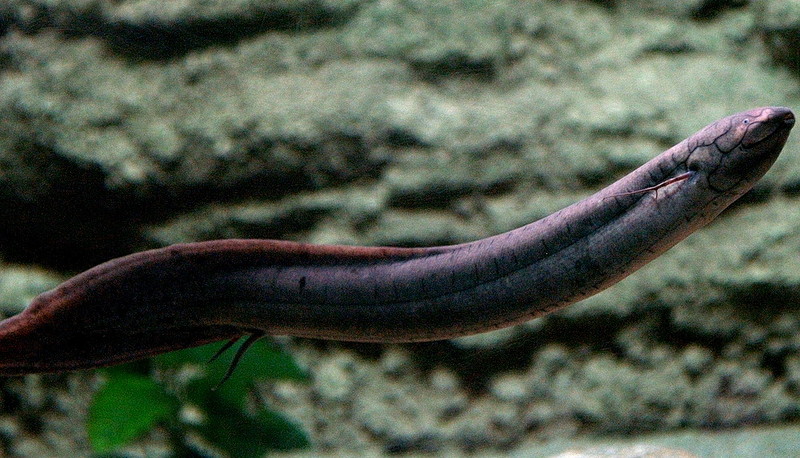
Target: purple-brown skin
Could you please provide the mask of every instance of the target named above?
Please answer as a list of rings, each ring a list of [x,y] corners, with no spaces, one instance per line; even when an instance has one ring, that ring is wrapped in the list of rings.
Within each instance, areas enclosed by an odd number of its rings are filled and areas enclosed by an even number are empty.
[[[767,107],[736,114],[715,122],[594,195],[538,221],[503,234],[460,245],[424,248],[324,246],[271,240],[223,240],[175,245],[114,259],[89,270],[38,296],[25,311],[0,323],[0,374],[8,375],[90,368],[125,362],[169,351],[250,334],[285,335],[360,342],[405,342],[439,340],[498,329],[545,315],[603,290],[644,265],[710,221],[753,186],[777,158],[795,121],[788,108]]]

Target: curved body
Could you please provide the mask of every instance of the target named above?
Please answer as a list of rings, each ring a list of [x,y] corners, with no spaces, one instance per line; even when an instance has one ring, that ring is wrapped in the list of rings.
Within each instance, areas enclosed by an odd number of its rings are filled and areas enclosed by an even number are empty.
[[[19,374],[101,366],[250,333],[261,333],[364,342],[405,342],[443,339],[501,328],[541,316],[592,295],[617,282],[707,223],[753,186],[777,158],[795,121],[791,110],[779,107],[767,107],[733,115],[715,122],[594,195],[538,221],[502,234],[461,245],[421,248],[323,246],[271,240],[222,240],[178,245],[138,253],[106,262],[37,297],[25,311],[0,323],[0,374]]]

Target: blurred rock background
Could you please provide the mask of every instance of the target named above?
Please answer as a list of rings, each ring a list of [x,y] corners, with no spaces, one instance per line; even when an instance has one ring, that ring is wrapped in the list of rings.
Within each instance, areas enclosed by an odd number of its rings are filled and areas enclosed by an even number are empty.
[[[6,0],[0,6],[0,301],[5,316],[19,312],[33,296],[73,274],[112,257],[178,242],[223,238],[276,238],[321,243],[416,246],[465,242],[515,228],[589,195],[712,121],[733,112],[764,105],[800,106],[800,0],[497,0],[213,0]],[[515,328],[448,342],[386,346],[281,339],[311,371],[312,384],[265,384],[260,388],[272,406],[297,419],[310,434],[317,453],[464,452],[503,453],[548,443],[681,430],[711,430],[792,423],[800,419],[800,141],[795,133],[771,172],[744,198],[712,224],[614,288],[557,314]],[[1,392],[0,443],[8,455],[88,455],[82,423],[93,375],[87,373],[6,379]]]

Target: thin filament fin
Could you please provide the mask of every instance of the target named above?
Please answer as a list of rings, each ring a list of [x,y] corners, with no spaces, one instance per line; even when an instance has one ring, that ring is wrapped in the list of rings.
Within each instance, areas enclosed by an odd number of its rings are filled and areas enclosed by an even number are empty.
[[[607,198],[624,196],[636,194],[645,193],[650,191],[654,191],[657,193],[658,189],[665,187],[671,184],[685,180],[691,177],[693,173],[691,172],[686,172],[679,175],[668,179],[656,185],[641,189],[612,195],[607,197]]]
[[[223,353],[237,342],[242,336],[238,336],[231,339],[222,346],[208,361],[209,364],[219,358]]]
[[[225,374],[213,390],[217,390],[219,388],[230,378],[245,352],[258,340],[266,334],[262,332],[252,332],[238,349],[231,362]],[[241,338],[239,337],[229,340],[212,358],[212,361],[233,345],[233,344]]]

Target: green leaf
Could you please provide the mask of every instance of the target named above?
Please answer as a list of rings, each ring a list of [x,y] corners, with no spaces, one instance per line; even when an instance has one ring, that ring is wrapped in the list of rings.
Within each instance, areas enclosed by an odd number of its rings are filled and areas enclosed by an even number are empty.
[[[295,362],[291,354],[286,352],[272,342],[262,339],[253,344],[243,356],[236,369],[235,375],[240,373],[250,378],[285,379],[302,381],[307,380],[307,375]],[[220,372],[223,376],[241,343],[239,342],[229,349],[215,361],[209,365],[209,361],[224,344],[219,342],[202,346],[175,351],[160,355],[155,358],[156,363],[164,367],[177,367],[189,363],[206,365],[209,372]]]
[[[129,374],[148,375],[151,373],[152,365],[149,359],[142,360],[100,368],[98,371],[110,377],[122,374]]]
[[[153,358],[158,365],[164,368],[177,368],[187,364],[206,364],[216,350],[223,345],[220,343],[213,343],[211,344],[178,350],[158,355]]]
[[[232,456],[245,458],[254,457],[261,457],[270,450],[289,450],[309,447],[309,441],[303,430],[279,414],[268,410],[262,410],[255,416],[249,416],[228,404],[223,404],[210,405],[213,415],[208,415],[208,421],[199,432],[207,440]]]
[[[238,407],[242,407],[248,392],[255,380],[276,379],[306,381],[308,376],[295,362],[291,354],[284,351],[277,345],[269,341],[261,340],[254,343],[241,358],[231,377],[221,386],[217,386],[225,375],[240,344],[234,345],[213,362],[208,362],[211,358],[224,343],[216,343],[172,352],[158,356],[155,361],[164,367],[178,367],[188,363],[201,365],[206,370],[206,376],[194,380],[189,384],[187,392],[191,401],[201,405],[205,404],[209,395],[216,390],[217,395]]]
[[[262,409],[259,413],[257,417],[262,433],[266,433],[271,440],[265,441],[271,450],[280,450],[285,451],[295,449],[310,447],[310,442],[308,437],[304,430],[281,414],[267,409]]]
[[[88,435],[93,450],[98,453],[107,453],[128,443],[150,430],[158,421],[174,421],[177,417],[180,402],[148,377],[121,372],[112,372],[104,386],[96,393],[89,408],[88,427]]]
[[[208,362],[224,343],[219,343],[177,351],[158,356],[155,362],[164,368],[176,368],[186,364],[198,364],[204,368],[206,375],[191,380],[185,389],[189,401],[206,413],[206,422],[198,430],[207,440],[235,457],[263,456],[268,450],[286,450],[307,447],[309,443],[307,436],[302,430],[279,414],[264,409],[254,416],[245,414],[245,402],[254,381],[264,379],[284,379],[304,381],[309,377],[294,361],[292,356],[270,341],[260,340],[253,344],[241,358],[231,377],[223,385],[217,386],[225,375],[241,343],[234,345],[213,362]]]

